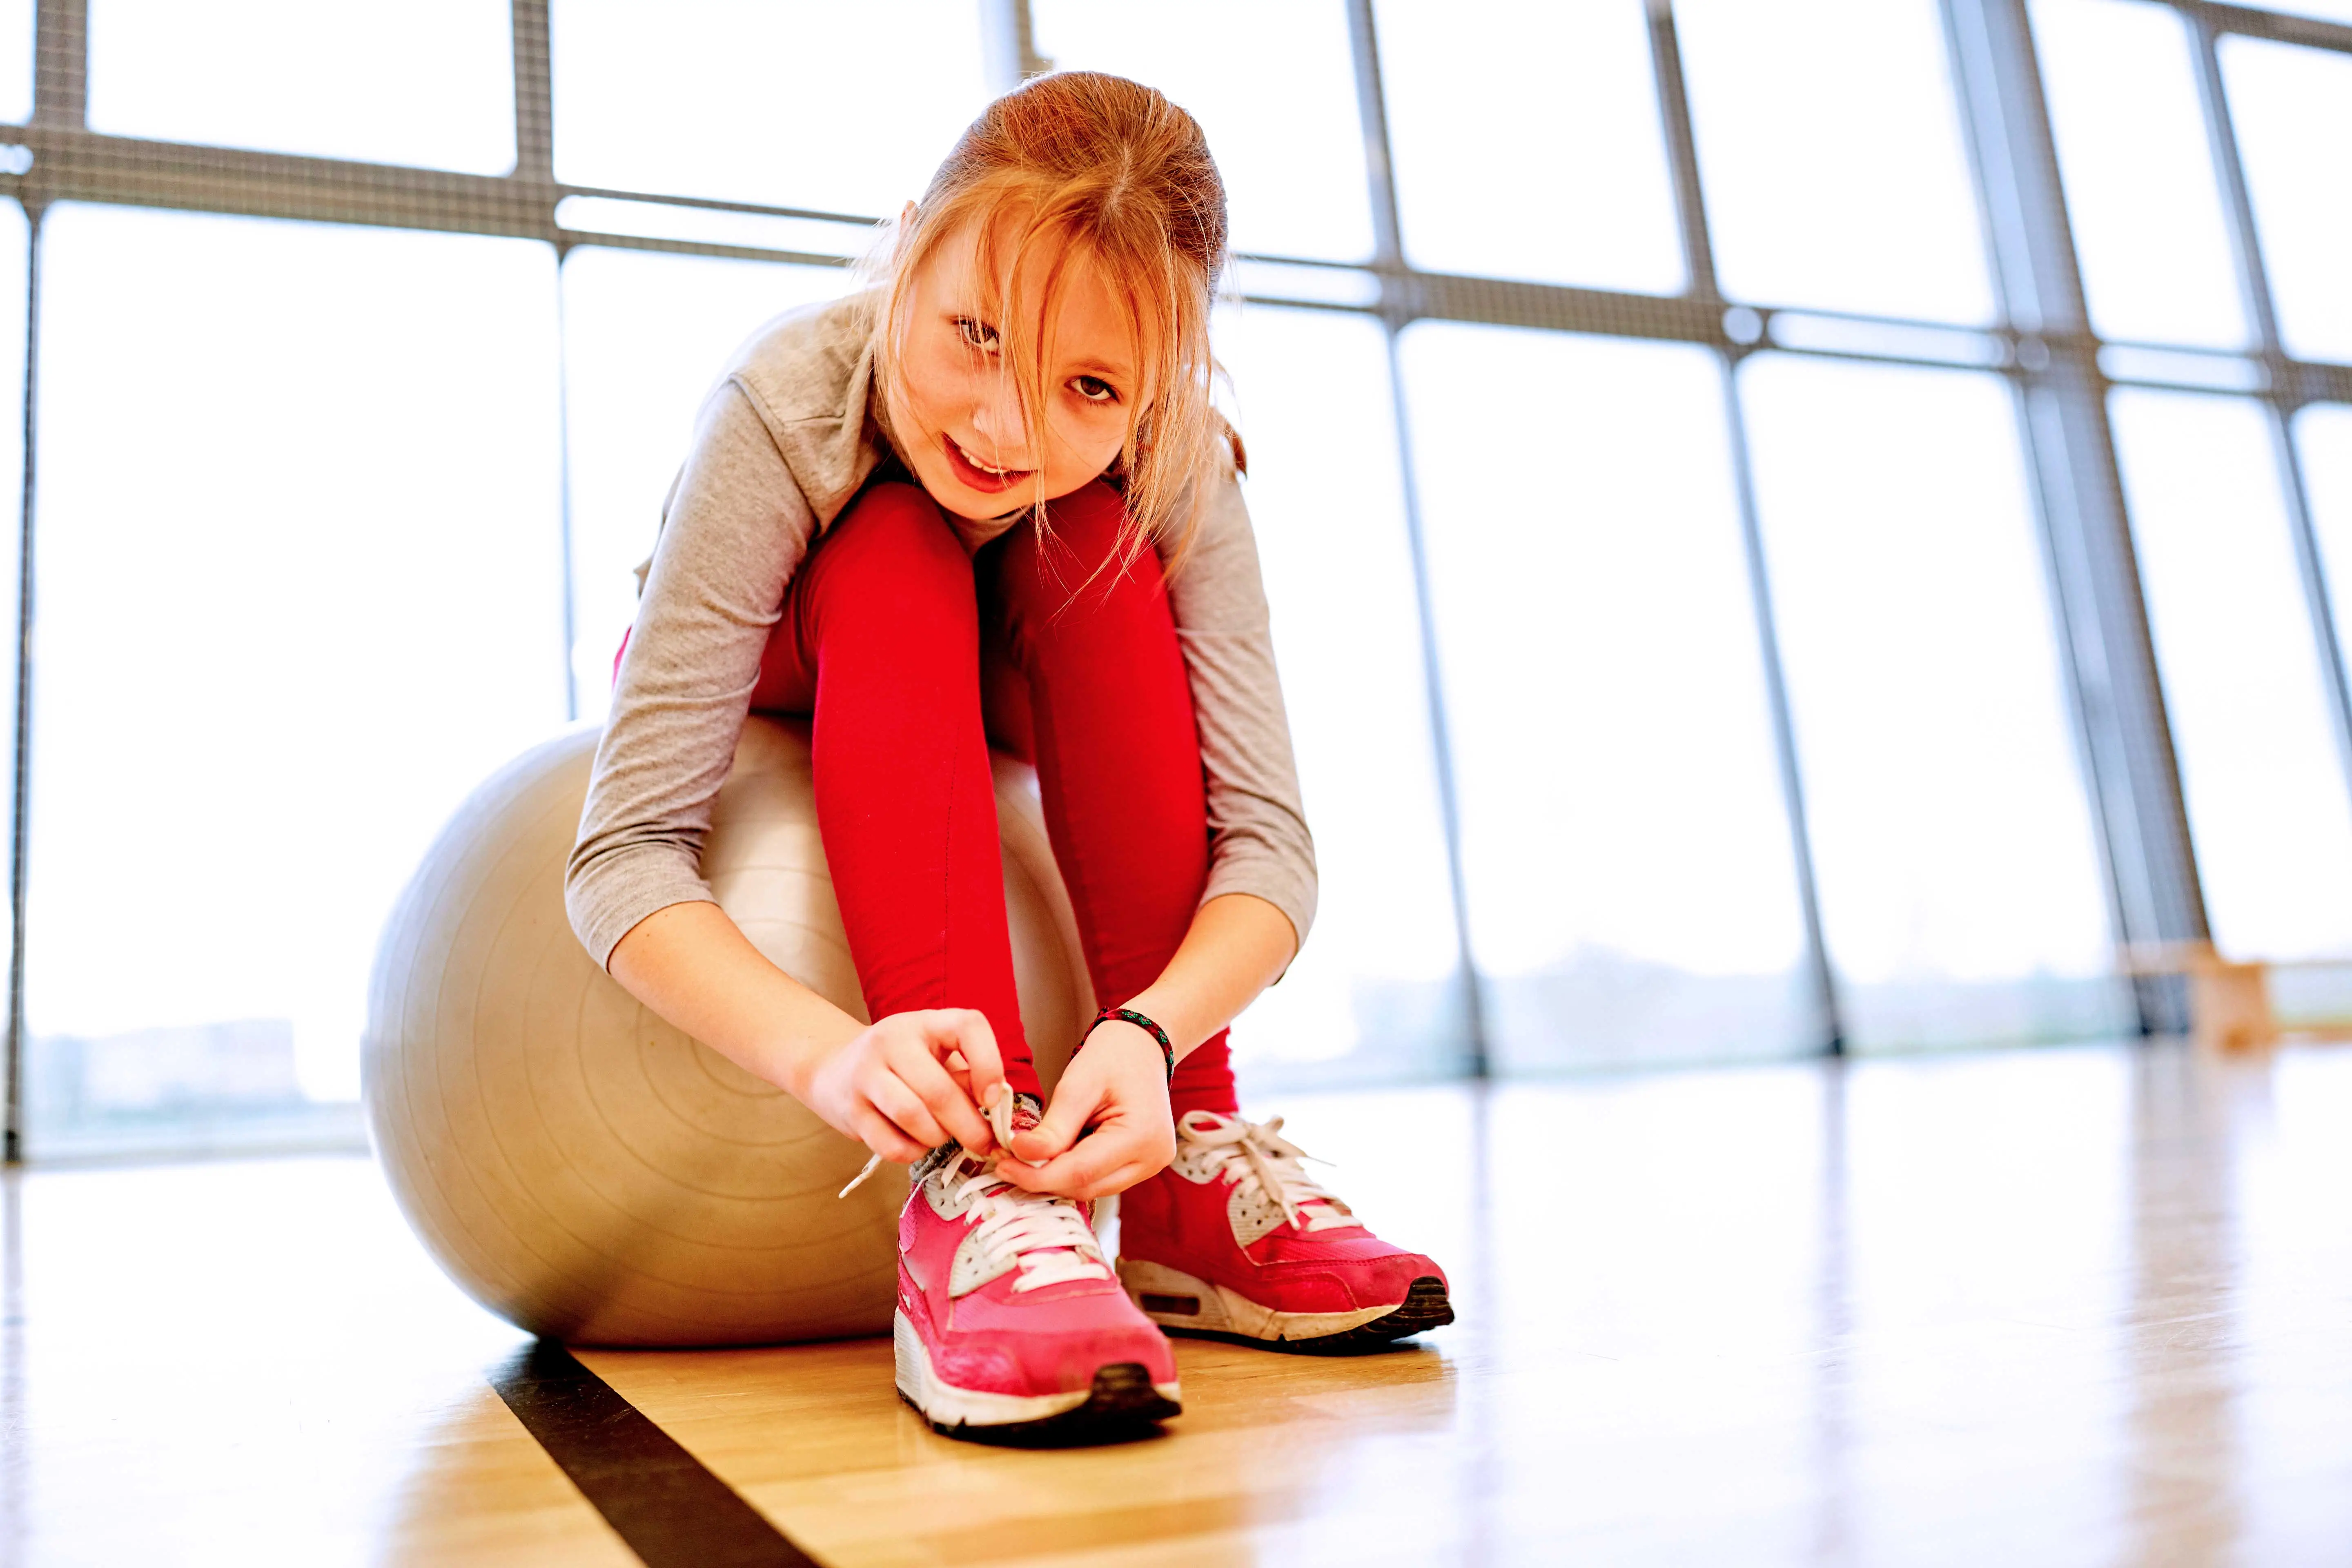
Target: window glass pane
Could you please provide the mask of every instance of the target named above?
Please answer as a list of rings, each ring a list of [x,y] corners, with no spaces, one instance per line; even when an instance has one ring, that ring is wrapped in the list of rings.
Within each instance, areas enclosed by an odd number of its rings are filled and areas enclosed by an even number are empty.
[[[555,269],[549,247],[517,240],[67,205],[45,221],[38,532],[40,606],[28,921],[32,1085],[38,1139],[137,1138],[170,1122],[296,1114],[304,1100],[352,1099],[368,974],[381,925],[434,832],[483,775],[562,721]]]
[[[1672,293],[1685,280],[1643,5],[1637,0],[1582,0],[1568,5],[1508,5],[1466,9],[1426,0],[1379,0],[1377,17],[1392,155],[1406,247],[1416,266],[1438,270]]]
[[[2126,0],[2035,0],[2032,15],[2091,315],[2097,331],[2109,337],[2233,348],[2247,343],[2249,334],[2183,21],[2170,9]]]
[[[1227,188],[1233,243],[1237,250],[1343,260],[1367,259],[1373,249],[1367,179],[1345,8],[1340,0],[1296,0],[1272,6],[1242,0],[1198,0],[1107,5],[1093,0],[1032,0],[1036,47],[1060,68],[1113,72],[1157,87],[1201,121]]]
[[[2207,907],[2217,943],[2234,957],[2271,959],[2352,951],[2352,800],[2333,740],[2318,657],[2294,555],[2267,417],[2260,405],[2243,399],[2123,388],[2110,396],[2119,458]]]
[[[2081,780],[2012,398],[1990,376],[1763,354],[1746,363],[1741,383],[1829,947],[1852,1045],[1866,1051],[2098,1037],[2130,1026],[2121,989],[2111,977],[2110,928],[2093,821]]]
[[[1246,488],[1272,613],[1276,651],[1321,883],[1316,927],[1296,964],[1236,1022],[1234,1038],[1253,1095],[1289,1079],[1424,1077],[1458,1068],[1465,1049],[1454,930],[1390,393],[1386,347],[1380,325],[1366,317],[1248,306],[1219,321],[1217,351],[1232,374],[1251,468]]]
[[[1472,942],[1488,997],[1488,1028],[1498,1064],[1517,1071],[1574,1064],[1790,1054],[1820,1043],[1801,973],[1801,926],[1744,563],[1717,363],[1703,349],[1462,325],[1423,322],[1406,332],[1404,363],[1460,801]]]
[[[22,513],[26,295],[28,253],[28,227],[23,208],[15,201],[0,200],[0,618],[5,647],[0,647],[0,811],[12,810],[16,760],[17,592],[21,539],[16,528]],[[14,911],[9,900],[0,897],[0,941],[10,941]],[[12,835],[0,831],[0,877],[7,876],[13,858]]]
[[[33,70],[35,0],[0,0],[0,120],[21,123],[30,119],[33,107]]]
[[[688,453],[698,412],[737,347],[770,319],[801,304],[836,297],[851,285],[845,270],[589,247],[572,250],[562,268],[569,504],[574,598],[573,679],[582,717],[604,713],[619,641],[635,618],[637,589],[635,568],[651,553],[665,498]]]
[[[1936,0],[1808,0],[1764,6],[1748,0],[1676,0],[1677,20],[1720,281],[1727,293],[1764,302],[1975,323],[1992,321],[1995,304]]]
[[[91,129],[121,135],[489,174],[506,173],[515,163],[510,6],[502,0],[405,0],[401,4],[318,4],[313,0],[89,0],[88,117]]]
[[[2220,57],[2284,348],[2294,356],[2352,361],[2352,200],[2347,200],[2345,157],[2352,142],[2352,57],[2237,37],[2221,39]]]
[[[2294,430],[2339,647],[2352,634],[2352,405],[2309,405],[2295,416]],[[2352,972],[2343,968],[2279,969],[2271,975],[2273,1004],[2283,1017],[2340,1020],[2352,1016]]]
[[[2294,427],[2314,529],[2330,589],[2330,597],[2339,637],[2352,633],[2352,405],[2322,404],[2306,407],[2296,416]]]
[[[808,0],[552,0],[551,16],[557,175],[573,184],[788,205],[879,218],[918,197],[955,140],[987,102],[977,8],[970,0],[863,0],[855,5]]]

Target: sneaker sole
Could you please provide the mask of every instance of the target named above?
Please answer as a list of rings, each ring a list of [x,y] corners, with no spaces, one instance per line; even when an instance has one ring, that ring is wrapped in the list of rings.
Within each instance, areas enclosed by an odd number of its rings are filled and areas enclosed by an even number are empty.
[[[1088,1388],[1045,1395],[1018,1396],[959,1387],[937,1377],[919,1335],[903,1311],[894,1313],[894,1353],[897,1391],[939,1434],[983,1442],[1081,1441],[1129,1435],[1181,1413],[1179,1382],[1154,1384],[1144,1365],[1133,1362],[1106,1364],[1096,1371]]]
[[[1122,1284],[1143,1314],[1171,1334],[1223,1341],[1292,1353],[1346,1354],[1381,1349],[1407,1337],[1454,1321],[1444,1281],[1433,1276],[1414,1279],[1402,1303],[1334,1313],[1285,1313],[1261,1305],[1226,1288],[1158,1263],[1121,1258],[1118,1266]]]

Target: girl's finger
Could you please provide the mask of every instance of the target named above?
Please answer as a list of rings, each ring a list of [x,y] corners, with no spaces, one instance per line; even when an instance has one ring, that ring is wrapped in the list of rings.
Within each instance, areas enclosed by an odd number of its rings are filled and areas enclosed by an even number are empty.
[[[877,1075],[866,1091],[874,1107],[908,1139],[918,1141],[925,1151],[951,1140],[950,1134],[942,1128],[916,1092],[897,1077],[887,1073]]]
[[[1135,1146],[1141,1141],[1137,1135],[1106,1128],[1058,1157],[1026,1168],[999,1164],[998,1171],[1017,1185],[1033,1192],[1048,1192],[1069,1195],[1094,1195],[1092,1191],[1117,1190],[1098,1185],[1126,1167],[1149,1163],[1137,1157],[1144,1152]]]
[[[984,1154],[994,1142],[988,1124],[965,1090],[929,1052],[910,1041],[904,1048],[889,1054],[890,1064],[899,1079],[929,1109],[938,1125],[966,1150]]]
[[[959,1009],[939,1012],[929,1016],[939,1021],[933,1038],[936,1045],[947,1047],[942,1056],[962,1055],[970,1078],[972,1101],[984,1106],[994,1097],[996,1085],[1006,1080],[1002,1058],[992,1029],[984,1015],[976,1010]]]
[[[1042,1165],[1068,1151],[1083,1133],[1089,1121],[1104,1107],[1105,1097],[1098,1089],[1089,1094],[1080,1073],[1067,1073],[1058,1086],[1053,1101],[1035,1128],[1013,1136],[1013,1153],[1031,1165]]]
[[[857,1135],[868,1149],[888,1160],[902,1163],[913,1163],[928,1154],[929,1148],[915,1144],[877,1110],[862,1105],[853,1111],[851,1120],[857,1129]]]

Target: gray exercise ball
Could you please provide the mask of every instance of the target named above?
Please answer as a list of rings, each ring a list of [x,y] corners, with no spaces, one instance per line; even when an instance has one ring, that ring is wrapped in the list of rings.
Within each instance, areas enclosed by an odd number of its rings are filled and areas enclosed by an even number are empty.
[[[476,1300],[524,1330],[584,1344],[680,1346],[776,1342],[887,1331],[895,1289],[895,1218],[907,1189],[902,1167],[889,1166],[845,1200],[835,1197],[866,1154],[787,1096],[657,1018],[593,963],[569,927],[562,887],[598,737],[593,729],[568,733],[525,753],[479,787],[445,826],[394,909],[375,959],[363,1048],[363,1094],[374,1149],[402,1210],[438,1264]],[[771,961],[856,1016],[866,1018],[815,824],[806,726],[750,719],[715,810],[702,868],[721,905]],[[1095,1008],[1070,908],[1053,859],[1030,770],[999,756],[994,779],[1024,1029],[1050,1083]]]

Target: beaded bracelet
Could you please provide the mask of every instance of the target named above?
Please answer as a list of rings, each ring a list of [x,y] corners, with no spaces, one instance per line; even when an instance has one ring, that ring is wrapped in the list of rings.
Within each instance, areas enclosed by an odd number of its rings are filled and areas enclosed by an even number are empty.
[[[1142,1029],[1152,1037],[1163,1053],[1169,1079],[1172,1082],[1175,1056],[1171,1041],[1164,1030],[1150,1018],[1131,1008],[1104,1008],[1097,1016],[1089,1028],[1089,1034],[1103,1022],[1115,1020],[1127,1022]]]

